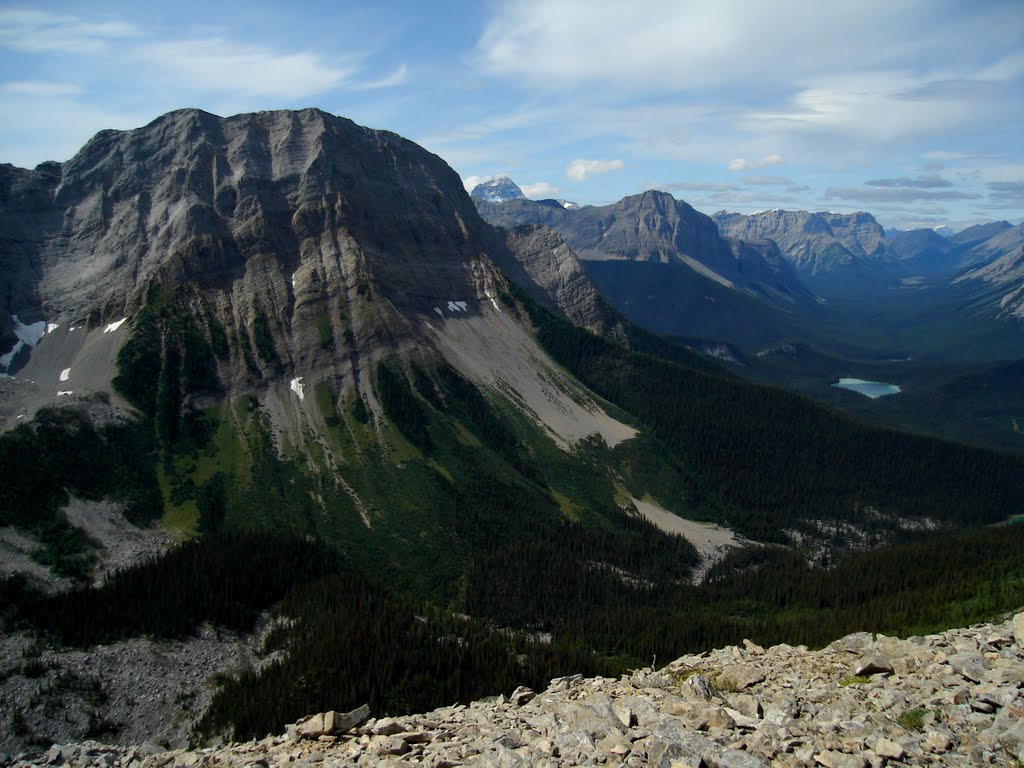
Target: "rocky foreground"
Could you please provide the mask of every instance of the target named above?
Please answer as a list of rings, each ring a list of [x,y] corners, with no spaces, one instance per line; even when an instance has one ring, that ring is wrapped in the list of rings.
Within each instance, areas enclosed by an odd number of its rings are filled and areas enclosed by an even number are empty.
[[[765,649],[751,642],[678,659],[660,671],[642,670],[620,679],[569,677],[556,679],[541,694],[521,688],[512,694],[410,716],[370,719],[366,707],[349,713],[321,713],[287,726],[286,733],[259,741],[200,750],[161,751],[154,747],[119,747],[88,743],[53,747],[44,754],[19,756],[15,766],[53,765],[152,768],[232,766],[433,766],[564,766],[581,765],[738,768],[773,765],[837,768],[895,765],[1021,766],[1024,756],[1024,612],[1003,623],[978,625],[905,640],[866,633],[851,634],[818,651],[783,644]]]

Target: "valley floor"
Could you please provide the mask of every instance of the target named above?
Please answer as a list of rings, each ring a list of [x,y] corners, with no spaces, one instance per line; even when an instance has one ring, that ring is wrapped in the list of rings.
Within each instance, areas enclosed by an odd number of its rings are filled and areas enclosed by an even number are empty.
[[[180,766],[324,765],[395,766],[411,764],[438,766],[669,766],[673,765],[751,768],[770,765],[838,768],[894,765],[1019,766],[1024,757],[1024,612],[1002,623],[978,625],[905,640],[866,633],[851,634],[818,651],[783,644],[765,649],[750,642],[676,660],[661,670],[638,670],[619,679],[560,677],[539,695],[522,688],[503,696],[397,718],[368,719],[357,711],[351,719],[331,713],[301,720],[280,736],[197,751],[162,751],[155,747],[112,747],[92,742],[52,747],[49,751],[18,757],[13,766]]]

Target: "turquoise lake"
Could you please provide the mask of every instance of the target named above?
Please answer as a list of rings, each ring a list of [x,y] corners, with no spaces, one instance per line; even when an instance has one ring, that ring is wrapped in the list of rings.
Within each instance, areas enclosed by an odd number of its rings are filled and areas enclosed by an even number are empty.
[[[873,399],[884,396],[899,393],[902,389],[897,385],[881,382],[867,381],[854,378],[840,378],[837,383],[832,384],[832,386],[854,391]]]

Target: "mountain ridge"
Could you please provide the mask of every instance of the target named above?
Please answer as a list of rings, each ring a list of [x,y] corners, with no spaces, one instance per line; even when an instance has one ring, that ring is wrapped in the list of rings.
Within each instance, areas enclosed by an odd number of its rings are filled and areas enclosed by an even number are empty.
[[[765,240],[739,241],[721,237],[714,221],[665,192],[647,191],[606,206],[589,206],[573,209],[545,205],[526,200],[509,202],[498,205],[477,202],[483,216],[491,224],[507,227],[523,224],[545,225],[555,230],[583,261],[619,260],[684,265],[697,274],[728,287],[758,295],[767,300],[785,305],[812,299],[773,244]]]

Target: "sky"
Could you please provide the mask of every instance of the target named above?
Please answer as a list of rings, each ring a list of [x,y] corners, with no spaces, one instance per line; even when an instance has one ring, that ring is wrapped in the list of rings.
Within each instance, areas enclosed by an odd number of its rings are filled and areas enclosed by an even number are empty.
[[[134,129],[175,108],[196,107],[224,116],[250,111],[314,106],[369,126],[397,132],[444,158],[470,187],[479,180],[507,174],[532,198],[555,197],[598,206],[651,188],[666,191],[707,213],[775,208],[872,212],[885,227],[962,227],[1001,218],[1018,224],[1024,213],[1024,0],[771,0],[477,0],[473,2],[234,2],[35,2],[0,4],[0,161],[30,168],[45,160],[67,161],[99,129]]]

